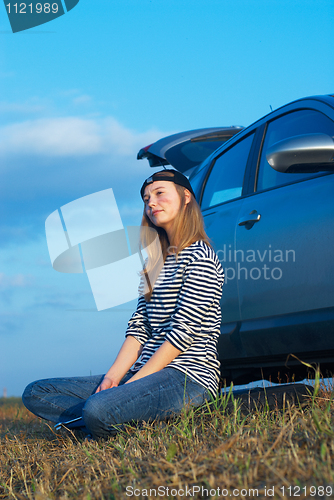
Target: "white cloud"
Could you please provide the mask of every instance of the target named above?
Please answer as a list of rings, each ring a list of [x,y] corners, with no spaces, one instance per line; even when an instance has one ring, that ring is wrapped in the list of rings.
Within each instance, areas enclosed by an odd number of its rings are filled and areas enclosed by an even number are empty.
[[[74,117],[68,117],[64,118],[60,118],[29,120],[0,128],[0,152],[7,154],[30,154],[48,156],[78,156],[90,154],[95,154],[101,151],[102,145],[97,123],[91,120],[86,120]]]
[[[73,99],[73,103],[76,104],[83,104],[91,101],[92,100],[90,96],[88,95],[81,95]]]
[[[79,157],[100,154],[114,154],[124,156],[132,156],[136,154],[139,148],[168,134],[154,130],[139,133],[125,127],[112,117],[100,119],[89,119],[72,116],[59,118],[41,118],[12,124],[0,128],[0,153],[6,156],[33,155],[51,157]]]
[[[41,112],[45,110],[45,105],[43,104],[37,104],[32,102],[20,103],[14,103],[2,101],[1,103],[0,101],[0,112],[3,113],[21,113],[19,114],[26,113],[37,113]]]
[[[31,275],[18,274],[12,275],[7,275],[4,273],[0,272],[0,288],[2,289],[15,288],[22,288],[31,285],[33,278]]]
[[[132,156],[136,155],[139,149],[169,134],[170,133],[165,133],[155,130],[151,130],[139,133],[125,127],[112,117],[104,118],[105,135],[104,139],[109,150],[111,150],[122,156]]]
[[[12,244],[18,245],[40,237],[44,232],[45,219],[57,209],[70,202],[90,194],[99,192],[112,187],[119,208],[123,224],[128,225],[140,223],[142,211],[142,205],[139,190],[143,180],[151,174],[152,170],[146,160],[137,161],[136,156],[139,149],[169,134],[155,130],[140,132],[129,129],[110,116],[106,118],[94,117],[73,117],[47,118],[17,122],[0,128],[0,194],[2,217],[0,223],[0,247]]]

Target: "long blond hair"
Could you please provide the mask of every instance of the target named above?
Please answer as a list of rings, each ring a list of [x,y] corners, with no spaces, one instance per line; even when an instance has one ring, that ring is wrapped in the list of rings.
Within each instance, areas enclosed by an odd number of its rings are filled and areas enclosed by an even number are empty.
[[[150,301],[153,292],[154,284],[160,272],[168,254],[173,253],[176,259],[179,253],[196,241],[201,240],[211,246],[209,239],[205,232],[202,214],[199,206],[194,196],[190,192],[190,201],[186,204],[185,187],[175,184],[176,190],[180,198],[180,209],[174,221],[173,234],[173,242],[169,241],[168,236],[165,230],[153,224],[147,215],[144,206],[144,209],[141,226],[141,246],[146,249],[148,256],[147,262],[142,272],[145,282],[144,295],[147,302]],[[173,173],[161,171],[161,175],[173,177]],[[145,228],[153,228],[158,234],[158,238],[156,238],[156,233]],[[160,172],[156,172],[155,178],[158,176]],[[170,245],[176,242],[177,246]],[[151,237],[154,233],[155,238]]]

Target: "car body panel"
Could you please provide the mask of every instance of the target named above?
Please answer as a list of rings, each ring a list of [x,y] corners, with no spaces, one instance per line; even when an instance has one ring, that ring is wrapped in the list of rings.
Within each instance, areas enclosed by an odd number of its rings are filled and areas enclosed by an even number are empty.
[[[330,203],[334,190],[334,175],[325,175],[314,179],[312,178],[297,183],[259,193],[244,200],[240,212],[241,217],[255,210],[261,215],[261,219],[248,230],[243,226],[236,225],[236,248],[248,249],[238,256],[239,274],[238,285],[241,319],[245,320],[329,307],[334,304],[334,291],[332,275],[329,271],[334,271],[334,265],[326,269],[324,262],[331,262],[334,245],[333,223],[334,219],[334,203]],[[318,204],[319,199],[326,200],[323,205]]]
[[[243,200],[241,199],[232,203],[227,203],[223,205],[207,211],[203,214],[206,231],[224,269],[225,276],[224,291],[224,300],[223,323],[233,323],[241,320],[239,305],[237,280],[233,279],[229,281],[229,275],[235,273],[236,271],[234,262],[228,262],[229,272],[225,268],[225,262],[228,261],[228,256],[230,252],[233,254],[235,247],[235,236],[236,228],[235,224],[230,224],[229,221],[233,220],[237,220],[242,206]]]

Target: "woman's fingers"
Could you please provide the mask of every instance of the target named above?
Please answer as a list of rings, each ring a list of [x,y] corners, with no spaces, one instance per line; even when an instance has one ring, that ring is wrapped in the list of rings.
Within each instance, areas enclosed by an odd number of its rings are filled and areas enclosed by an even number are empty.
[[[95,394],[96,393],[110,388],[117,387],[119,383],[107,377],[105,377],[102,381],[101,383],[96,390]]]

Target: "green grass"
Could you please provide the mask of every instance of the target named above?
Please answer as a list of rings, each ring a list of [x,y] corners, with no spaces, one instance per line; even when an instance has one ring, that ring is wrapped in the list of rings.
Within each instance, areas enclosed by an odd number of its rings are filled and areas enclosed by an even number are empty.
[[[54,432],[52,425],[33,416],[16,400],[0,400],[0,498],[29,499],[72,499],[181,498],[222,498],[223,489],[232,497],[233,489],[238,489],[240,498],[334,498],[334,474],[333,469],[334,445],[332,389],[318,384],[318,389],[307,407],[290,405],[288,401],[281,410],[259,409],[250,413],[241,412],[238,401],[233,401],[232,410],[226,403],[227,399],[195,409],[186,409],[182,415],[167,422],[143,423],[139,426],[128,426],[125,431],[105,441],[89,441],[69,431]],[[323,493],[319,486],[326,488]]]
[[[21,398],[15,397],[2,398],[4,397],[0,398],[0,408],[9,407],[22,407],[22,403]]]

